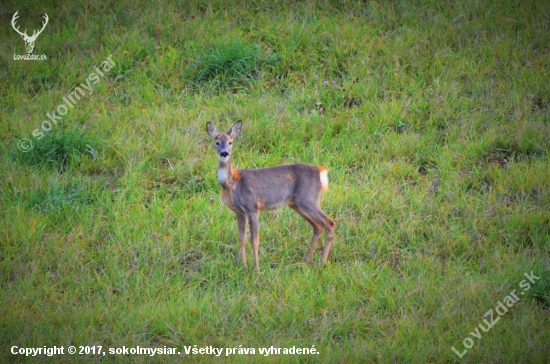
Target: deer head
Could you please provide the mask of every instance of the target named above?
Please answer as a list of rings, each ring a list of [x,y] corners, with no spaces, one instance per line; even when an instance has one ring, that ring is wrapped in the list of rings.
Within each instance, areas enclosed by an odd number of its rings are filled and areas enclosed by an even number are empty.
[[[20,32],[18,26],[17,28],[15,22],[18,17],[18,12],[17,10],[13,17],[11,23],[15,31],[21,35],[25,43],[26,50],[28,54],[32,53],[32,52],[34,48],[35,42],[39,34],[43,31],[47,24],[49,19],[46,13],[44,16],[45,21],[43,24],[42,29],[39,30],[41,31],[34,30],[32,36],[28,36],[26,33],[27,30],[25,28],[25,32]]]

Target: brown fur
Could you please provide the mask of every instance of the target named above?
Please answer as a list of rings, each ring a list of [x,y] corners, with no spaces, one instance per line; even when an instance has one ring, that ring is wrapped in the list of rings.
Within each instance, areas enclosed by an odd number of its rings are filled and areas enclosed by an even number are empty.
[[[238,223],[241,258],[246,267],[245,239],[246,235],[246,222],[250,222],[250,228],[255,268],[259,273],[259,261],[258,257],[259,235],[258,215],[260,211],[280,208],[284,206],[289,206],[304,218],[313,228],[313,233],[308,251],[305,257],[306,262],[311,260],[321,233],[326,230],[326,238],[321,259],[322,264],[326,263],[333,240],[336,223],[325,215],[319,204],[320,193],[328,187],[328,179],[325,179],[325,184],[321,184],[321,175],[327,170],[323,167],[301,164],[282,165],[273,167],[249,170],[236,170],[231,167],[230,157],[232,149],[233,140],[241,132],[242,124],[239,120],[227,133],[219,133],[213,123],[207,123],[206,129],[211,138],[215,141],[218,158],[218,177],[222,192],[222,198],[224,202],[236,215]]]

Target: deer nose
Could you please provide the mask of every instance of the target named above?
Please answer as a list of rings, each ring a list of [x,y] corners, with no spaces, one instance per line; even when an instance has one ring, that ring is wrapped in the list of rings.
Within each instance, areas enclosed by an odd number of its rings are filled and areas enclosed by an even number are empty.
[[[226,151],[224,151],[220,153],[220,156],[223,157],[224,157],[224,158],[229,156],[229,153]]]

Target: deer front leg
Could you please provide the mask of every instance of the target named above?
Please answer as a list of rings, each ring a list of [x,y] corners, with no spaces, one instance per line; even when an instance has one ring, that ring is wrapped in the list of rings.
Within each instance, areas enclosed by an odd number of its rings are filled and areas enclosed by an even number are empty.
[[[236,216],[238,224],[238,233],[240,249],[240,255],[242,262],[242,263],[245,268],[247,267],[246,256],[246,226],[247,218],[245,214],[238,214],[237,212]]]
[[[254,264],[256,272],[260,274],[259,261],[258,251],[259,245],[259,231],[258,212],[253,213],[249,213],[248,218],[250,223],[251,237],[252,246],[254,257]]]

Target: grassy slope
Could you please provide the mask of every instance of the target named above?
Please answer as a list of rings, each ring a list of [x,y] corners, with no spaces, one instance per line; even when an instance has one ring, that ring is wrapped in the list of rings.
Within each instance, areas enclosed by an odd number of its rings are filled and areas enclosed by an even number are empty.
[[[458,360],[451,347],[464,351],[463,340],[471,336],[476,344],[463,358],[466,362],[543,362],[549,360],[550,256],[550,164],[549,7],[543,2],[439,1],[271,5],[258,1],[242,6],[196,1],[186,5],[167,4],[137,5],[140,1],[85,2],[69,5],[9,2],[0,13],[4,57],[0,74],[1,111],[0,218],[0,345],[3,350],[12,346],[79,345],[174,347],[193,345],[260,347],[315,346],[321,355],[269,357],[265,361],[350,362],[355,360],[389,362],[452,362]],[[311,228],[290,209],[261,214],[260,277],[236,263],[236,221],[228,209],[219,204],[215,156],[203,126],[209,120],[226,129],[238,118],[245,120],[244,131],[235,146],[234,164],[241,169],[301,161],[328,167],[331,186],[322,203],[327,214],[339,221],[328,267],[305,266],[302,262]],[[80,100],[54,129],[61,139],[76,132],[98,152],[96,159],[74,153],[63,168],[58,163],[32,164],[17,149],[18,138],[27,136],[111,53],[117,66],[95,85],[93,94]],[[217,93],[191,84],[197,62],[208,46],[221,40],[259,46],[266,57],[279,60],[263,67],[256,81]],[[51,22],[37,40],[35,54],[47,54],[48,62],[13,61],[12,54],[24,54],[23,40],[7,25],[16,9],[25,23],[47,11]],[[542,277],[479,341],[468,334],[483,320],[483,315],[519,285],[525,271]],[[105,356],[105,362],[163,361],[171,357]],[[54,361],[90,361],[91,356],[65,357]],[[210,361],[212,357],[180,357],[183,362]],[[232,356],[228,361],[257,361],[260,357]],[[26,361],[2,352],[5,360]]]

